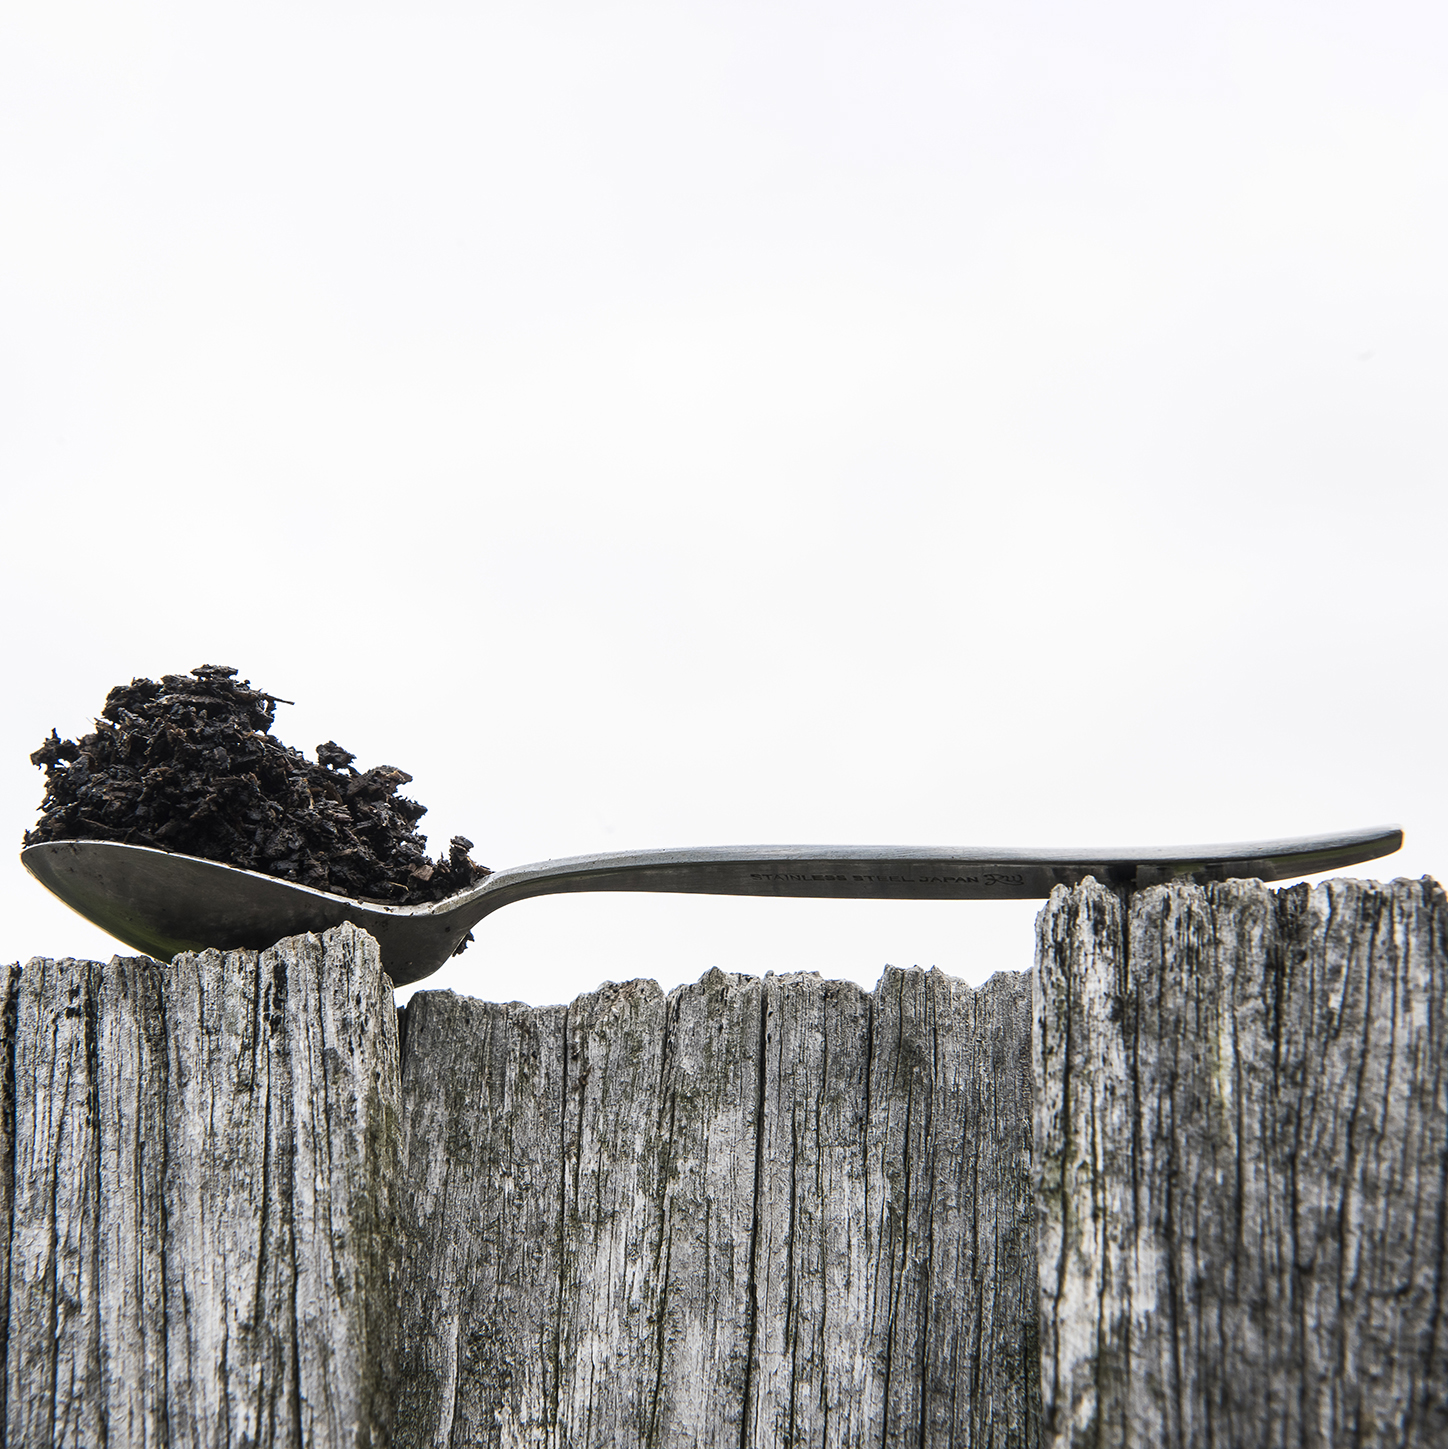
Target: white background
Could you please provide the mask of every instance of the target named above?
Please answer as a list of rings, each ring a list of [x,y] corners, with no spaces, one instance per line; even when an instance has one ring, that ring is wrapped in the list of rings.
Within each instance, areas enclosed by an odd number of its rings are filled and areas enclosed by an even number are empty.
[[[1409,844],[1369,876],[1448,871],[1442,738],[1448,262],[1448,11],[1426,3],[876,3],[70,4],[7,4],[0,33],[0,456],[4,492],[1,813],[17,850],[43,789],[26,757],[52,726],[79,735],[116,681],[222,662],[286,699],[275,733],[308,751],[324,738],[411,772],[434,845],[462,831],[494,867],[602,849],[757,842],[1109,845],[1234,840],[1402,821]],[[973,981],[1030,964],[1033,904],[838,903],[584,895],[509,906],[429,985],[544,1003],[638,974],[672,985],[708,970],[818,970],[873,984],[883,963],[937,965]],[[115,945],[47,897],[12,858],[0,875],[0,954],[110,955]]]

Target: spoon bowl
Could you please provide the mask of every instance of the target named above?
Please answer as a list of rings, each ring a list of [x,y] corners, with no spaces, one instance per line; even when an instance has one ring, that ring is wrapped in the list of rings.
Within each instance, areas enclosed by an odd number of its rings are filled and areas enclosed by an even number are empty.
[[[1088,876],[1125,890],[1176,879],[1256,878],[1271,881],[1334,870],[1390,854],[1402,847],[1402,830],[1383,826],[1372,830],[1240,844],[1130,850],[1048,850],[896,846],[748,846],[681,848],[578,856],[497,870],[484,881],[435,903],[399,907],[330,893],[250,870],[144,846],[92,840],[48,842],[26,847],[20,857],[27,870],[72,909],[122,942],[159,959],[201,949],[262,949],[289,935],[325,930],[349,920],[377,939],[384,967],[397,987],[420,980],[441,968],[482,918],[505,905],[534,896],[591,891],[635,891],[855,899],[980,900],[1046,898],[1057,885],[1075,885]]]

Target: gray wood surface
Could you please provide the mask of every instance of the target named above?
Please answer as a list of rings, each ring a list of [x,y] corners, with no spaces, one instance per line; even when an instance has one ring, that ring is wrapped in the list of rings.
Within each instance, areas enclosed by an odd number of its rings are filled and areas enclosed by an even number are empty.
[[[403,1445],[531,1443],[565,1445],[1034,1445],[1039,1410],[1033,1204],[1030,1181],[1029,977],[1002,974],[978,992],[940,973],[889,970],[875,993],[811,976],[752,978],[715,973],[666,995],[647,981],[607,986],[564,1009],[503,1005],[420,992],[409,1005],[403,1083],[406,1178],[412,1193],[398,1438]]]
[[[1342,882],[1275,893],[1252,883],[1151,888],[1124,902],[1093,882],[1055,895],[1039,919],[1036,973],[998,976],[978,991],[939,973],[888,970],[875,993],[809,976],[708,976],[666,995],[650,982],[609,984],[565,1007],[535,1008],[419,992],[399,1023],[373,940],[349,926],[263,951],[96,963],[38,960],[0,972],[0,1029],[9,1070],[0,1082],[0,1339],[5,1445],[92,1446],[822,1445],[1448,1445],[1448,905],[1436,884]]]
[[[396,1021],[374,943],[351,926],[264,952],[182,956],[166,967],[139,957],[98,963],[35,960],[6,977],[5,1028],[14,1066],[8,1161],[14,1165],[6,1301],[6,1446],[362,1445],[385,1442],[390,1424],[398,1123]]]
[[[1448,1445],[1448,1325],[1444,1325],[1445,1190],[1448,1156],[1448,908],[1436,883],[1340,881],[1274,893],[1252,882],[1154,888],[1132,897],[1128,920],[1113,893],[1092,884],[1057,893],[1039,919],[1034,1033],[1045,1442],[1051,1445]]]

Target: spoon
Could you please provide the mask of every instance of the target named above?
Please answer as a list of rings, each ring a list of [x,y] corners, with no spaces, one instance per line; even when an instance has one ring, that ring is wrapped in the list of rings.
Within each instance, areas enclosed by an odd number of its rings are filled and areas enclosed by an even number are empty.
[[[802,897],[933,900],[1046,898],[1056,885],[1074,885],[1089,875],[1115,887],[1131,889],[1178,879],[1256,878],[1269,881],[1318,873],[1375,859],[1400,849],[1403,837],[1397,826],[1370,830],[1242,844],[1132,850],[1005,849],[897,846],[731,846],[616,852],[559,859],[498,870],[484,881],[435,903],[399,907],[342,896],[245,869],[149,847],[91,840],[41,843],[22,850],[21,861],[32,875],[75,911],[127,945],[165,961],[180,951],[268,947],[284,937],[352,922],[378,940],[383,965],[396,987],[415,982],[440,969],[480,919],[504,905],[534,896],[589,891],[637,891]]]

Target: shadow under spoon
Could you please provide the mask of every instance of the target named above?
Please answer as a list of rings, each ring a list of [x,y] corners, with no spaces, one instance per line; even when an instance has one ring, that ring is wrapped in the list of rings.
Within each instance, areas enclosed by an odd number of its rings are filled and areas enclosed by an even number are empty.
[[[1131,889],[1176,879],[1254,878],[1271,881],[1335,870],[1399,850],[1403,833],[1395,826],[1363,831],[1228,845],[1114,850],[1024,849],[892,846],[729,846],[618,852],[552,860],[499,870],[477,885],[430,905],[392,906],[325,892],[265,874],[149,847],[91,840],[41,843],[22,850],[21,860],[29,872],[77,913],[134,949],[164,960],[183,950],[265,948],[285,937],[353,922],[378,940],[384,968],[398,987],[439,970],[483,917],[511,902],[549,894],[594,891],[634,891],[854,899],[980,900],[1046,898],[1056,885],[1075,885],[1089,875],[1113,887]]]

